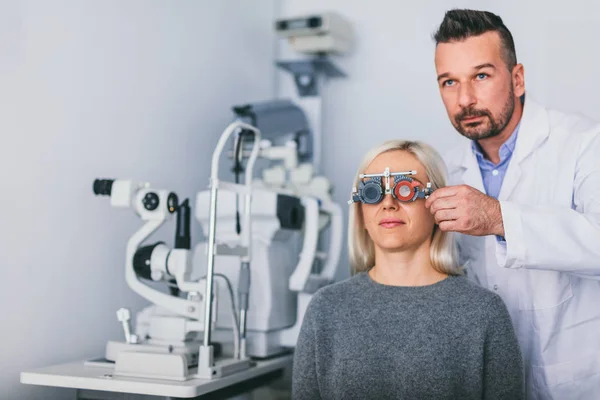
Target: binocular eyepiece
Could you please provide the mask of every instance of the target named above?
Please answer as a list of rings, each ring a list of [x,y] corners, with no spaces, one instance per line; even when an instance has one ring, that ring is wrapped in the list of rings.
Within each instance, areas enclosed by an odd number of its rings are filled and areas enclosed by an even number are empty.
[[[113,179],[95,179],[93,184],[93,188],[94,194],[99,195],[101,195],[110,196],[111,194],[113,182],[116,181]]]

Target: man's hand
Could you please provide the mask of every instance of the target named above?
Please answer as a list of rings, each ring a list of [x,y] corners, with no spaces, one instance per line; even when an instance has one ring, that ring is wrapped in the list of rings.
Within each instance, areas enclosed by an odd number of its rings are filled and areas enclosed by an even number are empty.
[[[504,237],[504,229],[499,201],[468,185],[457,185],[436,189],[426,200],[425,205],[434,216],[436,222],[442,231],[453,231],[475,236],[496,235]]]

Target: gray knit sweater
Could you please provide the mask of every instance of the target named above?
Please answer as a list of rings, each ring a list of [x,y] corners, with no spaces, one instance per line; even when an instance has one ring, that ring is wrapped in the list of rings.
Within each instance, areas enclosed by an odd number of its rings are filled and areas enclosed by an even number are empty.
[[[367,273],[360,273],[349,279],[323,288],[315,294],[306,312],[294,356],[292,399],[462,399],[495,399],[518,400],[524,398],[523,366],[519,346],[506,308],[499,296],[470,282],[464,277],[449,277],[435,284],[417,287],[401,287],[382,285],[372,280]]]

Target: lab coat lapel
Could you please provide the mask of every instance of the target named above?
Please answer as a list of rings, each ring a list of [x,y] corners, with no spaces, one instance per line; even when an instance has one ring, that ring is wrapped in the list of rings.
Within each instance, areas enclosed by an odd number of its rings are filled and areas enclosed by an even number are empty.
[[[521,169],[518,162],[513,158],[510,162],[507,168],[498,197],[498,200],[507,200],[511,196],[517,185],[521,176]],[[521,132],[520,130],[519,135],[520,137]],[[515,151],[516,153],[516,146]]]
[[[485,191],[481,174],[479,166],[475,155],[472,150],[470,142],[465,145],[461,166],[465,169],[462,175],[462,182],[484,193]]]
[[[537,104],[531,98],[527,97],[524,108],[514,152],[511,159],[504,178],[498,199],[503,200],[509,199],[513,193],[521,177],[522,172],[520,164],[546,139],[549,134],[549,124],[547,114],[544,108]]]

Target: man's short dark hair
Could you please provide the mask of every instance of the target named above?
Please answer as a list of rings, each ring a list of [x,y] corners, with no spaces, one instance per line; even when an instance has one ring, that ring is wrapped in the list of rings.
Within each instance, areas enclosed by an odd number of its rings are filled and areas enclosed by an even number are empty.
[[[488,32],[496,32],[499,34],[502,46],[502,57],[510,71],[517,64],[515,47],[512,35],[499,16],[490,12],[466,9],[454,9],[446,12],[443,20],[439,27],[437,32],[433,35],[436,45],[440,43],[448,43],[454,41],[461,41],[471,37],[478,36]]]

